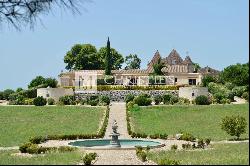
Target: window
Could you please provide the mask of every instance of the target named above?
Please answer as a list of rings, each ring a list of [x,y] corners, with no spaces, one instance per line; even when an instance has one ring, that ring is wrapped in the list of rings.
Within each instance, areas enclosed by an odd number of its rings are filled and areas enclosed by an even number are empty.
[[[175,65],[176,64],[176,60],[172,60],[172,64]]]
[[[194,96],[194,92],[192,92],[192,98]]]
[[[196,79],[189,79],[189,85],[196,85]]]
[[[177,78],[175,78],[175,84],[177,82]]]

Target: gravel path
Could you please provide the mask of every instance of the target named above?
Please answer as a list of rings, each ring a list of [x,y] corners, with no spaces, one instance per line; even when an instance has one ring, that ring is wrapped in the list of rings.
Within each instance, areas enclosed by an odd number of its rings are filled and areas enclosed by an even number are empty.
[[[114,120],[118,121],[117,122],[118,128],[117,130],[119,134],[120,133],[119,139],[122,139],[131,138],[128,133],[127,130],[126,112],[126,104],[125,102],[121,102],[117,103],[118,102],[112,102],[110,108],[109,119],[107,129],[104,138],[106,138],[110,139],[110,138],[109,134],[112,133],[112,125]]]
[[[151,161],[142,162],[136,157],[135,150],[88,150],[85,152],[96,152],[98,156],[97,161],[93,164],[96,165],[158,165]]]

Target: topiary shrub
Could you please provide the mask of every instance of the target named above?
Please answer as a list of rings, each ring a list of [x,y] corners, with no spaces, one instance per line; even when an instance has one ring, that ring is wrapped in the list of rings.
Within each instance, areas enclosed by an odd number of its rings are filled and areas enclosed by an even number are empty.
[[[162,101],[162,96],[160,95],[156,95],[154,98],[155,105],[159,105]]]
[[[226,117],[222,119],[221,128],[222,130],[226,131],[229,135],[234,136],[238,137],[237,138],[238,141],[239,139],[241,134],[242,134],[246,132],[247,122],[245,118],[238,115],[239,116],[230,116],[232,117],[226,116]]]
[[[37,106],[42,106],[46,105],[47,102],[46,99],[41,96],[36,97],[33,101],[34,105]]]
[[[127,103],[131,101],[134,101],[132,100],[136,97],[132,94],[127,94],[125,98],[125,102]]]
[[[99,100],[100,104],[105,105],[109,105],[110,104],[110,100],[109,96],[103,95],[102,94],[99,98]]]
[[[199,95],[201,96],[197,96],[195,99],[195,103],[198,105],[209,105],[212,103],[210,102],[208,97],[203,95]]]
[[[166,104],[170,104],[170,100],[173,95],[168,93],[166,94],[165,94],[161,97],[163,97],[163,103]]]
[[[48,98],[47,102],[49,106],[50,105],[55,105],[55,100],[52,98]]]
[[[149,95],[145,94],[142,94],[134,98],[133,102],[136,104],[138,104],[140,106],[146,106],[151,105],[152,101]]]

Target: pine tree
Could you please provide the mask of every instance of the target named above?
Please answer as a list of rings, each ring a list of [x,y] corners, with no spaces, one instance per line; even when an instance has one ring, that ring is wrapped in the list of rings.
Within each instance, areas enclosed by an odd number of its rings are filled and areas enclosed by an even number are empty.
[[[111,55],[110,42],[108,37],[106,52],[107,50],[105,60],[105,75],[111,75],[111,70],[112,66],[111,61]]]

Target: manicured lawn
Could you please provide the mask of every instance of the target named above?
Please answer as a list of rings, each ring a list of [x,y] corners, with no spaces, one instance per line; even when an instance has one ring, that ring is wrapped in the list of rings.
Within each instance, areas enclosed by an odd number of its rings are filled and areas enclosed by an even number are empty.
[[[181,165],[217,165],[215,164],[222,165],[248,165],[249,161],[249,148],[248,150],[249,143],[241,143],[237,144],[218,144],[212,145],[213,149],[206,150],[200,151],[175,151],[177,152],[171,151],[163,151],[155,153],[151,152],[149,153],[148,158],[158,163],[160,159],[165,159],[163,158],[174,160],[179,160]]]
[[[78,151],[72,152],[59,153],[53,152],[54,153],[45,154],[45,156],[42,156],[41,154],[34,157],[13,156],[12,154],[17,153],[18,153],[18,151],[12,151],[14,150],[9,151],[0,151],[0,165],[75,165],[80,162],[81,162],[81,156],[84,154]]]
[[[150,134],[161,133],[165,133],[169,135],[179,133],[182,131],[192,133],[195,137],[210,138],[213,140],[222,140],[234,138],[226,134],[220,127],[221,119],[226,116],[235,115],[240,115],[246,118],[249,124],[249,104],[242,104],[240,105],[220,105],[198,106],[162,106],[140,107],[139,111],[131,112],[131,122],[135,132],[142,133]],[[243,138],[249,138],[248,131],[247,129],[247,133],[240,136]]]
[[[17,146],[22,143],[27,142],[30,137],[35,136],[55,135],[72,134],[92,134],[97,133],[100,124],[104,114],[106,107],[91,107],[69,106],[46,106],[42,107],[28,106],[0,106],[0,147],[7,146]]]

